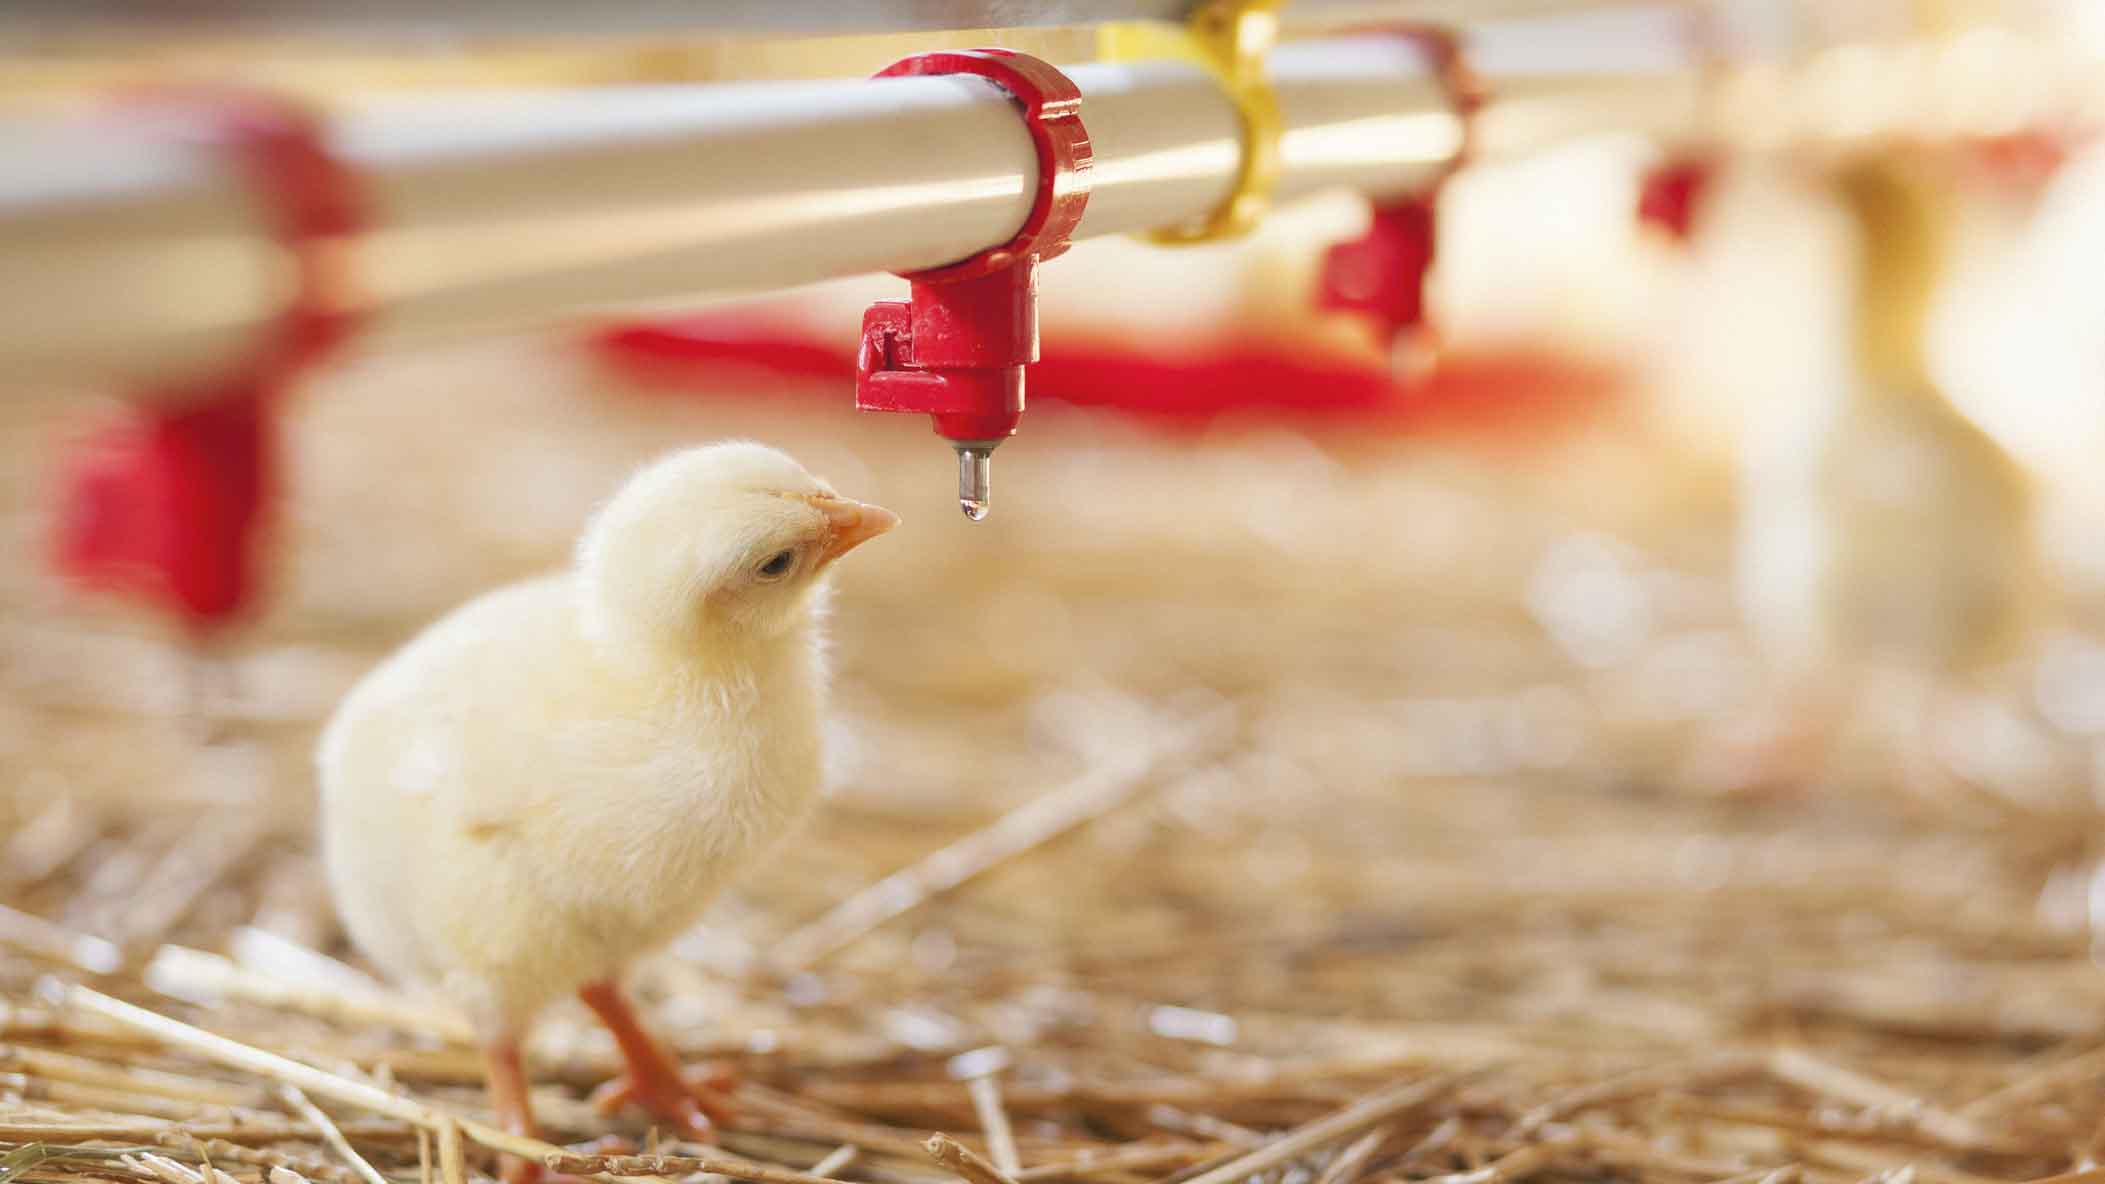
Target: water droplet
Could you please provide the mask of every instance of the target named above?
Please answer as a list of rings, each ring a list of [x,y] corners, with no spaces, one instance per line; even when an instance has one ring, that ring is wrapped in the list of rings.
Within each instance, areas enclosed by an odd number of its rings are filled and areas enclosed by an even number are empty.
[[[976,522],[984,520],[989,510],[991,491],[991,444],[985,445],[957,445],[959,505],[962,511],[969,520]]]

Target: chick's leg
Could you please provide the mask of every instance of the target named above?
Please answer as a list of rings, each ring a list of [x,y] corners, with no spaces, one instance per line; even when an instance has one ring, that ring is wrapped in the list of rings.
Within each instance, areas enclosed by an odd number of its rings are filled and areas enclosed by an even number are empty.
[[[499,1124],[511,1133],[527,1137],[537,1137],[520,1043],[515,1036],[506,1035],[487,1042],[484,1049],[490,1101]],[[507,1156],[504,1161],[503,1178],[506,1184],[537,1184],[542,1175],[541,1165],[525,1159]]]
[[[1723,798],[1783,800],[1803,794],[1827,772],[1857,699],[1854,684],[1832,673],[1819,680],[1807,680],[1788,690],[1771,710],[1709,730],[1684,766],[1684,779],[1694,787]]]
[[[582,987],[578,996],[596,1013],[613,1036],[627,1065],[626,1075],[602,1088],[593,1098],[603,1113],[610,1113],[631,1101],[692,1137],[710,1138],[714,1124],[728,1121],[733,1113],[725,1096],[732,1084],[727,1075],[717,1074],[693,1082],[685,1078],[671,1058],[643,1027],[613,981],[601,981]]]

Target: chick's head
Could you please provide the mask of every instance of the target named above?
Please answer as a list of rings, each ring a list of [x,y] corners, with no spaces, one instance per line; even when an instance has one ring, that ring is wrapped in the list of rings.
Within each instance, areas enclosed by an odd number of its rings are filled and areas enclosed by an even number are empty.
[[[716,444],[676,453],[641,470],[602,508],[582,538],[577,559],[587,628],[595,637],[674,652],[705,644],[778,637],[808,618],[814,592],[841,555],[898,524],[889,510],[841,496],[786,454],[765,446],[743,441]]]

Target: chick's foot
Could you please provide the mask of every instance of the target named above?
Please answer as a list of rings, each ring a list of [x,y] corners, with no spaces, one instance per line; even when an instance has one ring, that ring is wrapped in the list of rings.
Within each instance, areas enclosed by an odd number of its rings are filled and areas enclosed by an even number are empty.
[[[500,1156],[502,1166],[499,1173],[500,1184],[595,1184],[594,1178],[557,1172],[548,1169],[542,1164],[510,1156]]]
[[[712,1140],[716,1125],[729,1122],[735,1114],[727,1096],[735,1086],[735,1077],[725,1069],[706,1067],[690,1075],[683,1072],[641,1025],[616,986],[608,981],[585,986],[578,994],[610,1030],[627,1064],[627,1073],[596,1090],[591,1101],[602,1115],[610,1115],[631,1102],[688,1138]]]
[[[500,1178],[503,1184],[560,1184],[570,1178],[558,1176],[551,1180],[543,1164],[508,1155],[501,1157]]]
[[[681,1137],[713,1142],[715,1127],[730,1121],[736,1113],[729,1096],[736,1084],[735,1074],[721,1067],[707,1066],[674,1075],[670,1088],[654,1081],[650,1089],[641,1088],[633,1073],[608,1081],[592,1093],[590,1101],[600,1115],[611,1116],[632,1103],[678,1131]]]

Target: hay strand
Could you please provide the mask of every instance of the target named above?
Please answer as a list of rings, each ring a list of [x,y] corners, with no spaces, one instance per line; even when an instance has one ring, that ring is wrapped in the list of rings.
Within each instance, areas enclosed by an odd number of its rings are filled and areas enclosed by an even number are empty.
[[[999,1168],[946,1134],[938,1133],[929,1137],[924,1146],[929,1157],[968,1184],[1017,1184],[1014,1180]]]
[[[315,1106],[296,1085],[288,1083],[280,1086],[279,1095],[293,1111],[312,1125],[328,1145],[368,1184],[390,1184],[363,1156],[355,1150],[336,1123],[325,1113]]]
[[[1399,1083],[1372,1094],[1335,1113],[1300,1126],[1269,1143],[1186,1181],[1185,1184],[1227,1184],[1278,1167],[1316,1150],[1438,1100],[1466,1078],[1467,1074],[1445,1074],[1422,1080]]]

